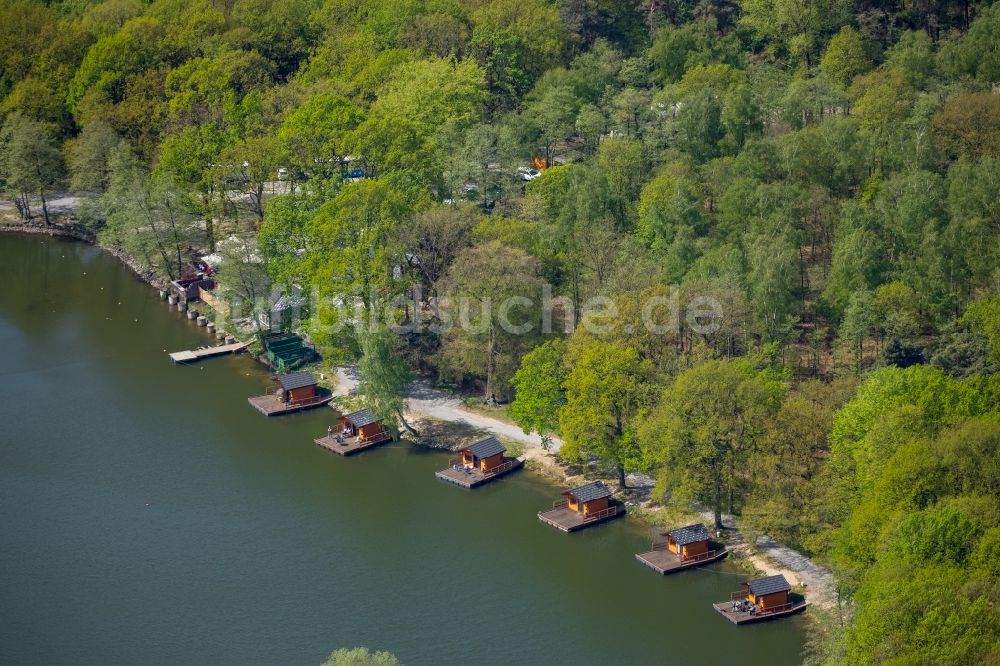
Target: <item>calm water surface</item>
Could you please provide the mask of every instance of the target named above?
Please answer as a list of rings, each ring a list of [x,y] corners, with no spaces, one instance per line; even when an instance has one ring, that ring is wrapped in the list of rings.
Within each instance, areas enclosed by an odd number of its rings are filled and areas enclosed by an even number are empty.
[[[267,420],[245,402],[267,385],[266,373],[246,357],[229,357],[185,367],[172,366],[164,353],[205,343],[202,331],[162,303],[110,256],[82,243],[8,235],[0,237],[0,585],[0,664],[319,664],[333,648],[360,645],[393,651],[407,664],[471,663],[592,664],[797,664],[800,660],[805,618],[737,628],[718,616],[709,605],[736,588],[739,576],[727,565],[659,579],[632,558],[649,544],[645,530],[627,519],[568,537],[536,521],[535,512],[549,504],[558,492],[526,472],[470,493],[433,479],[447,457],[406,447],[384,448],[346,460],[323,451],[311,443],[330,423],[329,409]]]

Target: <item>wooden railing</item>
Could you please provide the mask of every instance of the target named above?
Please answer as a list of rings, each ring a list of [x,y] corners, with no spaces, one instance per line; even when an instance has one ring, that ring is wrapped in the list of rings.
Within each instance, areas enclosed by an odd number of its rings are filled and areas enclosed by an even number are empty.
[[[681,559],[684,562],[695,562],[703,560],[708,559],[717,555],[722,549],[712,549],[700,554],[689,556],[682,556]]]
[[[569,502],[568,499],[557,500],[557,501],[553,502],[552,509],[558,509],[568,507]]]
[[[794,602],[789,602],[778,606],[772,607],[765,609],[755,604],[750,604],[753,608],[753,614],[759,616],[767,615],[776,613],[791,609],[797,604]],[[730,601],[746,601],[750,603],[746,598],[747,591],[732,592],[730,596]]]
[[[586,515],[583,521],[588,522],[602,519],[610,516],[615,515],[624,510],[624,507],[618,505],[614,505],[597,512]]]
[[[790,609],[796,605],[796,604],[792,602],[787,603],[779,606],[766,609],[757,608],[756,615],[766,615],[781,612]]]
[[[487,476],[492,476],[504,473],[508,471],[513,468],[518,461],[515,459],[510,459],[484,473]]]
[[[296,407],[319,403],[325,400],[329,400],[331,396],[319,395],[301,399],[284,401],[284,404],[288,406],[294,406]]]
[[[383,431],[376,434],[367,437],[363,437],[359,436],[358,441],[363,444],[385,441],[391,439],[391,435],[387,432]]]

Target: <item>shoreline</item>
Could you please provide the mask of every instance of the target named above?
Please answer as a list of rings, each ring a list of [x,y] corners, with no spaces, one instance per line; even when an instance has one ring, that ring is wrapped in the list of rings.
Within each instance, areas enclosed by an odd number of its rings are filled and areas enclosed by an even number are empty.
[[[807,563],[810,568],[824,573],[810,581],[804,580],[802,573],[769,558],[764,552],[746,543],[741,532],[730,522],[723,534],[732,551],[731,561],[744,568],[748,566],[767,575],[783,574],[793,585],[805,587],[809,591],[811,603],[827,611],[836,607],[836,600],[832,590],[822,583],[823,579],[833,575],[796,552],[796,557]],[[0,221],[0,232],[50,236],[84,242],[110,254],[123,264],[139,280],[155,289],[164,289],[166,285],[157,280],[153,272],[140,270],[133,259],[117,248],[101,245],[94,233],[77,225],[55,224],[48,226]],[[557,490],[573,486],[589,480],[584,470],[577,472],[569,465],[559,460],[555,450],[547,450],[532,441],[515,440],[525,461],[525,468],[539,476]],[[665,524],[690,520],[705,520],[695,510],[676,515],[663,506],[653,506],[649,498],[626,501],[630,516],[648,530],[663,528]],[[494,426],[508,426],[496,419],[459,408],[460,412],[477,421],[493,422]],[[408,409],[405,416],[412,423],[439,420],[430,415],[416,413]],[[447,452],[452,450],[446,446],[436,446],[405,436],[417,446]],[[616,487],[616,481],[596,476]],[[339,368],[330,378],[340,380]],[[646,488],[631,488],[641,493]],[[512,441],[510,437],[500,434],[502,438]],[[480,428],[492,432],[490,427]]]
[[[78,241],[98,248],[114,257],[128,268],[131,273],[142,282],[156,289],[165,289],[167,284],[159,281],[151,271],[144,271],[137,266],[137,262],[118,248],[102,245],[94,233],[79,225],[69,225],[57,223],[50,225],[23,224],[23,222],[11,223],[0,220],[0,233],[19,233],[31,235],[41,235]]]

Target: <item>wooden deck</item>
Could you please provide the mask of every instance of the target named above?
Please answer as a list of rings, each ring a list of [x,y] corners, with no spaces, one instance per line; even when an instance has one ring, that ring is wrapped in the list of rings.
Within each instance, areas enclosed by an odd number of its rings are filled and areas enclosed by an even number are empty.
[[[251,342],[238,342],[236,343],[205,347],[193,350],[188,350],[169,353],[168,355],[171,361],[175,363],[186,363],[231,353],[239,353],[248,347]]]
[[[439,479],[467,489],[471,489],[494,480],[521,468],[525,461],[520,458],[507,458],[498,468],[488,473],[484,473],[478,470],[456,465],[437,471],[434,475]]]
[[[803,598],[793,595],[793,601],[786,605],[767,611],[762,611],[758,609],[752,613],[745,610],[737,610],[732,600],[712,604],[716,611],[736,625],[740,625],[766,621],[782,618],[804,611],[808,602]]]
[[[317,407],[327,404],[332,400],[332,394],[320,395],[304,400],[292,402],[280,402],[274,394],[267,394],[248,398],[248,402],[256,409],[266,416],[273,416],[286,414]]]
[[[582,514],[565,506],[538,513],[539,520],[564,532],[573,532],[625,515],[626,511],[624,504],[614,503],[606,509],[589,516],[585,519]]]
[[[714,548],[705,553],[684,559],[664,548],[657,548],[648,552],[636,554],[636,559],[649,568],[662,575],[670,574],[719,561],[727,556],[729,550],[718,544],[713,544]]]
[[[366,440],[362,440],[357,437],[341,437],[338,441],[337,436],[326,436],[314,439],[316,444],[326,449],[345,457],[359,453],[366,450],[371,449],[391,441],[392,437],[389,433],[383,432],[379,436]]]

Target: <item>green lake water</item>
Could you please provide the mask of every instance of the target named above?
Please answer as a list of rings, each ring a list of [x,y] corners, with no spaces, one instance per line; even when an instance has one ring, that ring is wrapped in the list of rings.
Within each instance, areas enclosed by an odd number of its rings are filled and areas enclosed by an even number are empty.
[[[801,617],[744,627],[733,627],[710,607],[738,586],[740,575],[728,564],[661,578],[644,568],[632,555],[649,547],[647,530],[629,518],[568,536],[540,523],[535,514],[558,497],[558,490],[525,472],[470,492],[435,480],[433,472],[447,463],[447,455],[403,446],[388,447],[344,459],[312,444],[332,420],[329,408],[269,420],[252,409],[245,399],[266,389],[267,373],[247,357],[225,357],[190,366],[173,366],[165,353],[206,343],[204,332],[163,303],[111,256],[85,244],[48,238],[0,235],[0,595],[0,664],[319,664],[334,648],[359,645],[392,651],[407,664],[798,664],[807,620]]]

